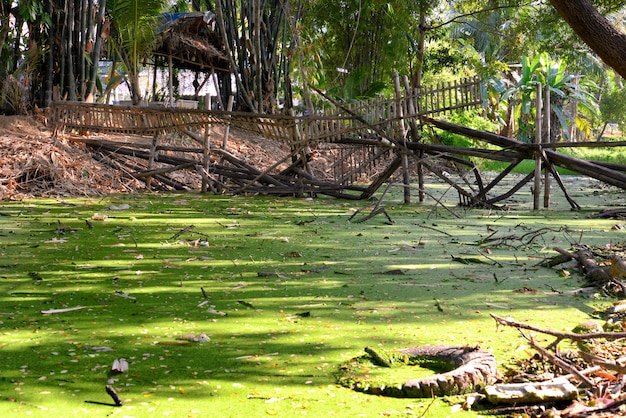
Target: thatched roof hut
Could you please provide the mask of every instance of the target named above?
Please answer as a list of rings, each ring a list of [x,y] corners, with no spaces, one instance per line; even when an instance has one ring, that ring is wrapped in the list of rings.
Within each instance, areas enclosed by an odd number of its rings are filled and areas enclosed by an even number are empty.
[[[161,56],[166,58],[169,65],[179,68],[204,71],[229,72],[229,68],[227,56],[223,51],[223,42],[216,25],[214,13],[208,12],[174,13],[164,14],[165,22],[159,30],[159,38],[153,52],[154,56]]]

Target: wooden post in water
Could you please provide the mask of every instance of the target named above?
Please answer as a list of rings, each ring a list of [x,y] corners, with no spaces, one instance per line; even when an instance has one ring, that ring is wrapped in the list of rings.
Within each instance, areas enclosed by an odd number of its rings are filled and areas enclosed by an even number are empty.
[[[541,84],[538,84],[536,91],[536,107],[535,130],[535,143],[537,148],[534,153],[535,165],[534,176],[533,199],[533,210],[538,210],[540,206],[541,178],[541,156],[542,128],[543,113],[542,110],[543,106],[542,95],[543,89]]]
[[[156,160],[157,146],[159,137],[163,134],[160,132],[156,132],[153,137],[150,149],[147,166],[148,171],[152,169]],[[147,189],[150,189],[152,182],[152,176],[147,176],[145,180]]]
[[[172,107],[175,105],[173,85],[173,62],[171,52],[171,50],[168,56],[168,107]]]
[[[230,122],[231,116],[229,115],[228,117],[229,123],[225,125],[224,136],[222,145],[222,149],[226,149],[229,135],[230,126]],[[230,95],[228,100],[227,109],[225,109],[229,112],[231,112],[233,107],[234,101],[234,95]]]
[[[396,70],[394,74],[395,104],[395,115],[398,119],[402,144],[406,144],[406,128],[404,122],[404,118],[402,100],[402,93],[400,85],[400,79],[399,74]],[[406,149],[401,151],[402,153],[402,166],[404,190],[404,203],[408,205],[411,201],[410,192],[410,176],[408,160]]]
[[[209,172],[210,158],[210,138],[211,124],[207,122],[204,128],[203,145],[203,154],[202,163],[207,173]],[[210,110],[212,106],[210,93],[205,96],[205,110],[211,111]],[[207,181],[203,176],[201,188],[202,193],[206,193],[209,185]]]
[[[408,76],[405,75],[403,80],[409,116],[409,126],[411,130],[411,140],[418,143],[419,139],[418,125],[416,119],[417,111],[414,104],[414,99],[417,95],[415,90],[412,91],[410,87]],[[418,198],[419,202],[424,202],[424,179],[423,164],[420,162],[424,155],[424,150],[419,150],[418,155],[419,159],[417,164],[418,184],[419,193]]]
[[[551,114],[550,91],[550,86],[546,84],[544,94],[544,104],[543,108],[545,117],[544,115],[543,138],[544,138],[543,142],[550,143],[551,141]],[[546,160],[546,167],[544,171],[544,208],[550,208],[550,171],[547,165],[549,164]]]

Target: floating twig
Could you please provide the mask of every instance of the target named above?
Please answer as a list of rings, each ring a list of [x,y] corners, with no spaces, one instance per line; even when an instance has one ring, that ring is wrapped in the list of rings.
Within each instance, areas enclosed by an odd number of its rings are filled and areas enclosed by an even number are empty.
[[[78,307],[66,308],[60,308],[56,309],[42,310],[41,313],[45,315],[56,313],[62,313],[74,311],[86,308],[83,306],[76,306]]]
[[[186,227],[179,231],[170,238],[170,240],[174,240],[181,236],[183,234],[187,232],[188,232],[194,228],[196,227],[193,224]]]

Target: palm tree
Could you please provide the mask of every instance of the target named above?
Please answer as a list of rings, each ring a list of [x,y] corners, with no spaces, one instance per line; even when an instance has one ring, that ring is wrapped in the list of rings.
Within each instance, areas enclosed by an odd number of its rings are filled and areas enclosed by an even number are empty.
[[[154,44],[161,17],[168,3],[166,0],[108,0],[107,5],[112,21],[112,44],[115,56],[122,62],[128,74],[131,94],[133,103],[138,104],[142,97],[141,89],[139,83],[139,76],[142,61],[149,55]]]

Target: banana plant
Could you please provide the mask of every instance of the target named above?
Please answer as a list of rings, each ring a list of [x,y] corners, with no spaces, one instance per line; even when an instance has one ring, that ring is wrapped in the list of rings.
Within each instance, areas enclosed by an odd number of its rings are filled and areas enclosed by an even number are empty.
[[[596,114],[597,103],[592,92],[593,84],[583,82],[583,76],[568,73],[566,61],[551,59],[548,53],[541,53],[531,59],[526,56],[522,57],[521,66],[519,73],[511,73],[512,81],[503,92],[501,97],[502,101],[515,101],[512,107],[518,122],[518,136],[521,141],[530,142],[534,136],[534,124],[536,91],[538,85],[548,86],[550,93],[551,117],[551,136],[550,141],[552,142],[562,135],[565,139],[569,139],[569,132],[568,127],[577,123],[576,119],[580,117],[578,109],[583,108],[587,114]]]

